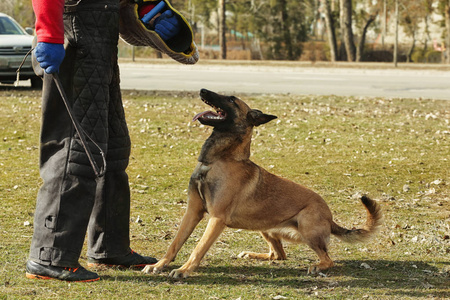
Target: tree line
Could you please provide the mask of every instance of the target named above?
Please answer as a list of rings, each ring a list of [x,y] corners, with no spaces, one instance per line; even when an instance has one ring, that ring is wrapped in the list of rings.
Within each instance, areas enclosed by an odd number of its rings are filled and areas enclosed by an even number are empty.
[[[403,47],[407,46],[406,59],[411,62],[411,58],[419,43],[422,45],[421,51],[425,53],[432,48],[433,41],[430,36],[430,26],[433,21],[432,15],[442,15],[441,21],[436,25],[442,33],[440,39],[442,46],[446,51],[447,63],[450,56],[450,0],[294,0],[191,0],[183,1],[186,11],[195,13],[192,19],[195,25],[197,21],[217,29],[221,46],[222,58],[226,58],[226,49],[221,45],[226,45],[226,36],[222,30],[229,31],[251,32],[255,37],[266,45],[265,58],[272,59],[297,60],[302,53],[302,46],[305,41],[317,39],[317,34],[314,29],[322,18],[326,29],[325,39],[329,50],[329,61],[361,61],[366,43],[366,34],[371,30],[381,35],[383,45],[384,38],[398,36],[398,30],[402,30],[408,38],[408,45],[401,43]],[[387,32],[388,20],[394,20],[399,29],[395,32]],[[393,45],[394,52],[398,52],[398,45]],[[424,36],[422,40],[418,40],[420,35]]]
[[[429,29],[433,15],[443,16],[437,25],[442,30],[441,45],[446,54],[447,63],[450,63],[450,0],[288,0],[171,0],[172,4],[183,13],[192,24],[197,36],[201,30],[208,29],[215,33],[220,47],[220,58],[227,59],[227,39],[239,33],[241,38],[259,44],[264,44],[264,50],[261,50],[261,58],[275,60],[298,60],[302,53],[303,46],[305,42],[322,38],[326,41],[330,61],[361,61],[366,45],[366,36],[370,29],[381,35],[382,44],[387,36],[393,37],[401,29],[408,38],[409,44],[405,55],[408,61],[421,44],[420,51],[427,52],[432,46]],[[34,17],[30,0],[1,0],[0,11],[12,15],[23,27],[33,27]],[[317,35],[316,28],[322,20],[326,31],[323,37]],[[395,23],[396,32],[388,32],[387,26],[388,20]],[[394,55],[398,53],[398,44],[394,43]]]

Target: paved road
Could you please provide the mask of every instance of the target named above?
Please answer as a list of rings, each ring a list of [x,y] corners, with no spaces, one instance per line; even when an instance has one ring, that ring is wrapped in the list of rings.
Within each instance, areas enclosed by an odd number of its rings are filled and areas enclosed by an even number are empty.
[[[149,64],[129,63],[120,63],[122,89],[163,90],[197,91],[201,88],[206,88],[211,90],[230,94],[249,93],[276,93],[308,95],[376,96],[389,97],[443,99],[450,100],[450,71],[445,69],[434,70],[427,68],[416,69],[384,68],[379,69],[347,68],[343,67],[335,68],[324,67],[316,68],[285,64],[281,66],[275,65],[253,65],[241,66],[237,64],[230,65],[214,64],[199,64],[190,66],[168,63],[153,63]]]

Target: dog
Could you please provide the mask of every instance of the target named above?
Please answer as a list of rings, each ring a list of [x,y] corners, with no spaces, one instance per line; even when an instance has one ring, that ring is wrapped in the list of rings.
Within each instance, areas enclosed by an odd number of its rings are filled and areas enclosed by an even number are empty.
[[[190,178],[188,192],[188,205],[177,234],[163,258],[156,264],[146,266],[142,271],[146,273],[158,273],[176,258],[177,253],[207,212],[210,216],[206,230],[186,263],[181,267],[170,272],[169,276],[175,278],[186,278],[198,267],[205,254],[226,227],[260,231],[269,246],[269,253],[243,252],[237,257],[266,260],[283,260],[287,258],[282,244],[283,240],[296,243],[305,243],[317,253],[320,262],[308,267],[308,273],[314,274],[334,266],[328,254],[327,247],[331,234],[345,242],[358,242],[367,240],[375,233],[381,224],[382,214],[379,204],[365,195],[360,199],[367,211],[366,228],[349,230],[338,225],[333,221],[331,211],[321,196],[308,188],[270,173],[250,160],[250,147],[253,128],[271,121],[277,117],[251,108],[243,101],[233,96],[225,96],[203,89],[199,92],[201,99],[215,110],[197,114],[193,120],[205,125],[214,127],[212,133],[202,146],[197,165]]]

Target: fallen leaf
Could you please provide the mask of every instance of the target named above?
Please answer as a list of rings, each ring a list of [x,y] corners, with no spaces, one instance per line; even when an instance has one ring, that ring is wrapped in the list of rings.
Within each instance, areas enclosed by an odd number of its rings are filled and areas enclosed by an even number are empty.
[[[436,192],[437,191],[433,188],[428,189],[430,190],[425,191],[425,194],[428,195],[435,194]]]
[[[360,267],[367,269],[373,269],[366,263],[362,263]]]
[[[287,297],[279,295],[276,296],[271,299],[277,300],[282,299],[289,299]]]

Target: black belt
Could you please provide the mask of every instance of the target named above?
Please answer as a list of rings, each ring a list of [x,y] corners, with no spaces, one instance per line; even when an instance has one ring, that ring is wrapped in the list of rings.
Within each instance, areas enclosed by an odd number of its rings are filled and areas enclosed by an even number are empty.
[[[83,10],[98,10],[119,11],[119,0],[66,0],[64,7],[64,13],[69,13],[78,11]]]

